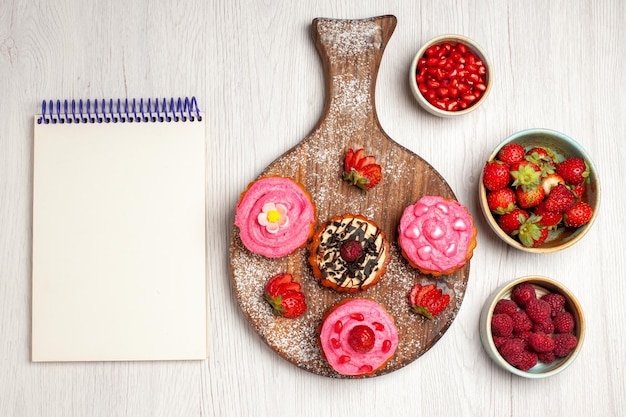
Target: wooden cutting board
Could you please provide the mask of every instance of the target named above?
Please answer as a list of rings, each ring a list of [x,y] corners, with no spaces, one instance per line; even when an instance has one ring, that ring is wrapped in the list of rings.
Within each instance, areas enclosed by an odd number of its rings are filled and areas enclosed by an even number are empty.
[[[308,251],[305,247],[283,258],[271,259],[251,253],[242,245],[236,225],[232,229],[230,251],[232,287],[245,317],[260,336],[274,351],[298,367],[323,376],[340,377],[325,361],[318,344],[317,330],[327,309],[344,298],[364,297],[373,299],[382,304],[395,319],[399,332],[399,345],[394,359],[374,375],[382,375],[400,369],[421,356],[439,340],[452,323],[462,303],[469,275],[469,263],[456,273],[438,278],[421,274],[405,261],[397,244],[397,229],[403,209],[425,195],[438,195],[448,198],[455,198],[451,188],[435,169],[420,157],[392,140],[380,126],[375,107],[375,85],[380,62],[386,45],[396,27],[396,18],[391,15],[361,20],[314,19],[312,23],[312,36],[321,57],[325,79],[325,105],[322,117],[311,134],[268,166],[259,177],[279,175],[295,178],[310,192],[317,207],[319,225],[334,216],[347,213],[361,214],[373,220],[383,229],[391,243],[392,260],[378,284],[364,292],[350,295],[338,293],[322,286],[313,275],[307,260]],[[269,278],[278,272],[288,272],[301,282],[308,306],[306,313],[295,320],[274,316],[269,305],[262,298],[264,286]],[[368,155],[375,155],[383,170],[383,180],[366,194],[341,179],[344,155],[348,149],[364,147]],[[409,312],[408,291],[417,282],[434,282],[452,297],[450,306],[433,321]]]

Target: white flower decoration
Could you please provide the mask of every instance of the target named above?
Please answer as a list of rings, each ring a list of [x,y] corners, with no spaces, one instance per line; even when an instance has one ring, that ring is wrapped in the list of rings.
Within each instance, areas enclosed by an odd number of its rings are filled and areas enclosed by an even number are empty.
[[[258,223],[265,228],[270,233],[277,233],[279,229],[288,226],[289,222],[287,214],[287,210],[285,206],[281,204],[267,203],[263,206],[262,211],[258,216]]]

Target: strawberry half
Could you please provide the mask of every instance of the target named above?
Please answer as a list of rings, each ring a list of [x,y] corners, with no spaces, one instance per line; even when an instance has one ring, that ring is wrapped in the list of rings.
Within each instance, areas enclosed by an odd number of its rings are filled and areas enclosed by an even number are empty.
[[[293,280],[293,275],[286,273],[280,273],[273,276],[266,284],[263,296],[266,301],[270,304],[273,310],[274,314],[289,318],[294,318],[300,316],[306,309],[305,295],[301,291],[301,284]]]
[[[409,301],[411,305],[411,309],[414,313],[419,314],[429,319],[432,319],[443,311],[448,305],[450,301],[450,296],[447,294],[443,294],[441,289],[437,288],[435,284],[428,284],[423,286],[418,283],[413,286],[409,294]]]
[[[363,148],[354,151],[353,149],[349,149],[344,160],[344,165],[343,180],[347,181],[364,191],[370,189],[379,183],[382,178],[382,171],[381,166],[377,164],[374,156],[366,156]]]

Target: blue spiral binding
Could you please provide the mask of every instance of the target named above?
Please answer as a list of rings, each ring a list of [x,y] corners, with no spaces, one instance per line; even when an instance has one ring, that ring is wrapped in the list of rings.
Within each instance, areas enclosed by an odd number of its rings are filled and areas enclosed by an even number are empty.
[[[149,97],[145,102],[142,97],[138,103],[136,99],[109,99],[93,100],[89,99],[83,100],[43,100],[41,106],[41,115],[37,120],[37,124],[64,124],[127,123],[151,123],[201,121],[202,119],[196,98],[192,96],[183,98],[157,99],[153,100]]]

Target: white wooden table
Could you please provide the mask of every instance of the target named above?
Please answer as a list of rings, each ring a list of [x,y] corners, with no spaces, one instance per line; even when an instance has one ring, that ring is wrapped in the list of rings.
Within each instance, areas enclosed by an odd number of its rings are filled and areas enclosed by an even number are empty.
[[[491,416],[589,415],[618,416],[626,414],[625,266],[626,262],[623,172],[626,101],[624,94],[626,58],[626,3],[619,0],[553,1],[363,1],[269,2],[220,0],[167,2],[133,1],[86,2],[73,0],[40,2],[0,0],[0,416],[285,416],[464,415]],[[403,369],[381,377],[357,380],[336,380],[309,373],[290,364],[267,347],[244,319],[231,291],[228,254],[230,228],[238,195],[268,164],[307,135],[321,116],[324,93],[321,67],[308,30],[314,17],[362,18],[393,13],[399,20],[380,67],[376,97],[380,123],[390,136],[428,161],[440,172],[476,219],[479,236],[464,301],[452,327],[430,351]],[[32,119],[42,99],[177,96],[195,95],[208,117],[208,269],[210,356],[205,362],[32,363],[30,359],[32,167]],[[588,150],[599,171],[604,196],[598,221],[580,243],[564,251],[542,256],[519,252],[496,240],[477,207],[477,184],[483,161],[500,141],[513,132],[532,127],[550,128],[569,134]],[[564,282],[578,297],[587,315],[587,337],[578,360],[563,373],[545,380],[525,380],[498,369],[484,353],[478,335],[478,315],[484,299],[501,283],[529,274],[542,274]],[[471,36],[484,47],[494,64],[495,85],[484,107],[458,120],[437,119],[419,109],[407,86],[409,62],[422,43],[433,36],[451,32]]]

